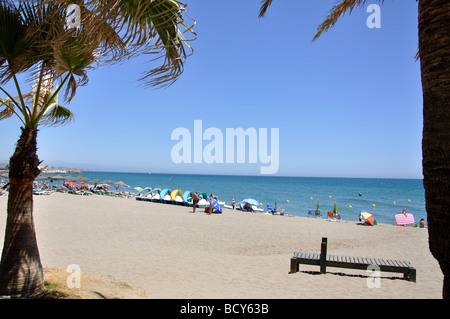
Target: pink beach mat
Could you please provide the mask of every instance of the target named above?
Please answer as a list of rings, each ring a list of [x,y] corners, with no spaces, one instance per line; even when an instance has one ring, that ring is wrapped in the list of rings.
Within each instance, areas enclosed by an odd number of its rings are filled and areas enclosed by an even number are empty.
[[[406,216],[403,214],[397,214],[396,216],[395,214],[395,219],[396,225],[402,226],[407,225],[413,225],[414,223],[414,218],[413,214],[406,214]]]

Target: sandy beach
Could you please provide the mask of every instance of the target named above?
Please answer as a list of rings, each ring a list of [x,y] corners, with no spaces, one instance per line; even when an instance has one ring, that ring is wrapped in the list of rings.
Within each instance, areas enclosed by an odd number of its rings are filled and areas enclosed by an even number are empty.
[[[193,214],[191,208],[96,195],[86,196],[56,193],[52,195],[34,196],[34,216],[41,259],[44,266],[66,269],[71,264],[79,265],[81,272],[96,275],[118,277],[134,287],[143,288],[148,298],[227,298],[260,298],[279,299],[337,298],[346,299],[362,298],[441,299],[443,276],[438,264],[429,251],[427,229],[423,229],[382,224],[372,227],[359,225],[356,221],[331,222],[321,219],[264,215],[259,213],[247,213],[225,209],[221,215]],[[328,237],[328,253],[352,256],[404,260],[410,261],[417,270],[417,283],[402,280],[402,274],[382,273],[379,288],[368,288],[369,272],[349,269],[328,268],[325,275],[319,275],[319,267],[301,265],[299,273],[289,274],[290,259],[294,251],[320,252],[321,237]],[[6,215],[7,197],[0,197],[0,243],[3,248]]]

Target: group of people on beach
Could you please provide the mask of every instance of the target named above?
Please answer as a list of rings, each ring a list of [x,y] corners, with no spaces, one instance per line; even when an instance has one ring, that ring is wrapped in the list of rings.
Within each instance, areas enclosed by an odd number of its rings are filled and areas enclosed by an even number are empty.
[[[213,203],[214,195],[210,193],[210,197],[209,202],[210,204],[207,208],[206,206],[204,212],[207,214],[218,213],[218,211],[213,207]],[[193,213],[196,213],[196,208],[198,208],[198,203],[200,199],[198,195],[198,191],[197,190],[194,194],[193,192]]]
[[[423,217],[421,220],[420,218],[419,224],[419,228],[426,228],[425,221]],[[406,208],[404,208],[402,212],[402,214],[406,216],[407,215],[406,212]],[[418,224],[415,224],[415,228],[417,225]]]

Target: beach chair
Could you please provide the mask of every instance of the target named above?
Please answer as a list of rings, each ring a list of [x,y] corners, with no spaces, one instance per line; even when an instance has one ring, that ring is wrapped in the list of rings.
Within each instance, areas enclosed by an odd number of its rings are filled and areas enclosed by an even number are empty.
[[[321,215],[320,210],[316,209],[314,210],[310,209],[309,211],[308,209],[308,217],[312,217],[316,218],[319,217],[320,219]]]
[[[316,253],[294,252],[290,265],[290,273],[295,273],[299,271],[299,265],[304,264],[320,266],[320,274],[326,274],[326,267],[333,267],[355,269],[364,270],[375,269],[379,271],[398,273],[403,273],[404,278],[412,282],[416,282],[416,269],[412,267],[409,261],[390,260],[373,258],[332,255],[327,254],[327,238],[322,238],[321,249],[320,254]]]

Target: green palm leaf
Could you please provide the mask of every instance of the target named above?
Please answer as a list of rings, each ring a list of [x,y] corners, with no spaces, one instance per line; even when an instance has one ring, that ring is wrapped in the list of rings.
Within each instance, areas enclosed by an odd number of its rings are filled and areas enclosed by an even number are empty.
[[[54,106],[48,109],[48,113],[45,114],[42,118],[40,123],[45,126],[55,126],[69,123],[73,120],[74,116],[72,112],[69,109],[62,106],[58,104],[55,104]]]
[[[12,76],[24,69],[25,58],[29,55],[28,50],[28,44],[26,40],[26,27],[23,22],[19,12],[13,5],[6,1],[1,1],[0,4],[0,84],[4,84],[10,80],[11,80]]]
[[[44,104],[44,108],[40,112],[37,117],[40,124],[46,126],[55,126],[59,125],[66,124],[72,121],[74,117],[73,113],[67,108],[58,104],[58,94],[56,91],[47,93],[45,97]]]
[[[124,0],[120,2],[120,17],[127,26],[127,32],[123,38],[130,48],[130,54],[142,53],[158,55],[152,61],[163,59],[163,63],[159,66],[149,71],[143,72],[140,80],[144,81],[148,86],[166,86],[170,85],[177,80],[183,71],[184,67],[184,61],[187,57],[186,46],[192,53],[192,48],[189,44],[189,40],[184,36],[184,33],[189,33],[196,36],[191,27],[188,27],[184,20],[183,13],[185,9],[184,5],[177,1],[171,0],[155,0],[151,1],[139,0]]]

